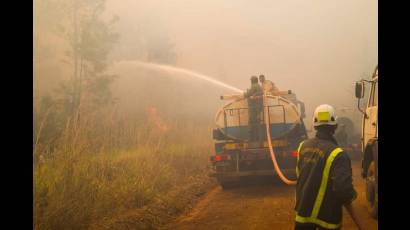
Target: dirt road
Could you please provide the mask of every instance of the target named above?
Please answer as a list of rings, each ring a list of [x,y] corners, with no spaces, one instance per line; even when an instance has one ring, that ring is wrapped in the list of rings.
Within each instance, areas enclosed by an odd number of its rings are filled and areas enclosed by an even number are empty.
[[[293,229],[294,211],[294,187],[285,185],[277,181],[251,181],[246,185],[236,188],[228,190],[223,190],[218,186],[203,197],[192,210],[191,212],[179,218],[167,228],[170,229],[193,229],[197,230],[208,229],[269,229],[286,230]],[[360,161],[353,162],[353,178],[355,187],[359,194],[356,201],[359,209],[358,211],[368,229],[377,229],[377,221],[371,218],[366,211],[366,207],[364,189],[365,189],[364,182],[360,176]],[[357,229],[346,211],[344,209],[343,222],[343,229]]]

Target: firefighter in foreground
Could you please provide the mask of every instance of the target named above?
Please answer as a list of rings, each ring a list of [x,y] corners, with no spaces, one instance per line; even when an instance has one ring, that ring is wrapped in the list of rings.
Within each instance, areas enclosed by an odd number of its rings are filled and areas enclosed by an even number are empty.
[[[261,87],[258,82],[258,78],[256,76],[252,76],[251,79],[251,87],[244,93],[244,97],[247,98],[248,104],[249,120],[248,122],[250,127],[249,134],[249,141],[252,142],[260,141],[261,139],[260,134],[261,130],[260,123],[261,119],[261,115],[263,108],[263,100],[262,96],[263,92]]]
[[[345,206],[348,212],[352,217],[359,229],[363,229],[363,225],[357,217],[355,210],[352,206],[353,200],[358,196],[352,184],[352,173],[351,162],[346,152],[341,149],[333,136],[337,126],[337,118],[333,107],[325,104],[316,108],[313,119],[314,127],[317,132],[315,137],[304,141],[299,145],[296,171],[298,178],[296,188],[296,203],[295,208],[296,214],[295,225],[295,229],[340,229],[342,220],[342,206]]]

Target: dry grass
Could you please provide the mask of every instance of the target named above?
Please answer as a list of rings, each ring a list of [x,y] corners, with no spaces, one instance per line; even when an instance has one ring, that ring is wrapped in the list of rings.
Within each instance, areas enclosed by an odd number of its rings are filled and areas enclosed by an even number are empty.
[[[102,118],[96,114],[81,118],[81,123],[76,124],[68,122],[64,131],[54,144],[53,151],[45,151],[47,146],[36,141],[33,154],[37,160],[33,165],[34,179],[34,229],[88,229],[92,224],[97,227],[99,222],[106,222],[131,211],[142,210],[148,205],[160,202],[165,203],[165,209],[175,208],[181,212],[187,203],[181,200],[181,196],[175,196],[175,190],[182,194],[181,188],[191,189],[190,185],[203,183],[208,172],[208,158],[212,150],[209,126],[190,123],[174,124],[168,132],[160,132],[155,128],[155,124],[143,123],[136,120],[121,118],[112,113]]]

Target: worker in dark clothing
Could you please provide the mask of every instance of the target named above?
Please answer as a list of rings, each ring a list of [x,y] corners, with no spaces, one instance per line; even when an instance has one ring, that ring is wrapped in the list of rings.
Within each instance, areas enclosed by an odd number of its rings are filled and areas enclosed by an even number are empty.
[[[350,159],[347,154],[339,146],[333,136],[337,126],[336,116],[333,108],[329,105],[322,105],[316,108],[314,115],[314,126],[317,132],[315,137],[304,141],[299,145],[296,171],[298,178],[296,188],[296,203],[295,208],[296,214],[295,225],[295,229],[340,229],[342,218],[342,206],[345,206],[352,218],[360,229],[363,229],[362,224],[356,214],[355,210],[352,206],[352,201],[358,196],[352,184],[352,172]]]
[[[249,133],[249,141],[251,142],[260,141],[261,135],[260,136],[261,130],[260,123],[261,119],[261,115],[263,108],[263,100],[262,96],[263,92],[261,87],[258,83],[258,79],[256,76],[252,76],[251,79],[251,87],[244,93],[244,97],[247,98],[248,106],[248,116],[249,118],[248,123],[250,128]]]

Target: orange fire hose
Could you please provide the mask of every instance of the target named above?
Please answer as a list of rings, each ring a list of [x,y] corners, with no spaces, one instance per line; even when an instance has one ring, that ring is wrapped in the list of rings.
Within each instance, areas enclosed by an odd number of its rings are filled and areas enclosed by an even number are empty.
[[[269,147],[271,157],[274,167],[275,170],[279,176],[281,180],[285,183],[289,185],[294,185],[296,184],[296,180],[294,181],[290,180],[284,176],[277,162],[275,154],[273,150],[272,144],[271,141],[269,123],[270,125],[269,114],[267,105],[266,101],[267,102],[266,92],[264,92],[263,97],[264,111],[265,119],[266,133],[267,137],[266,137]]]

